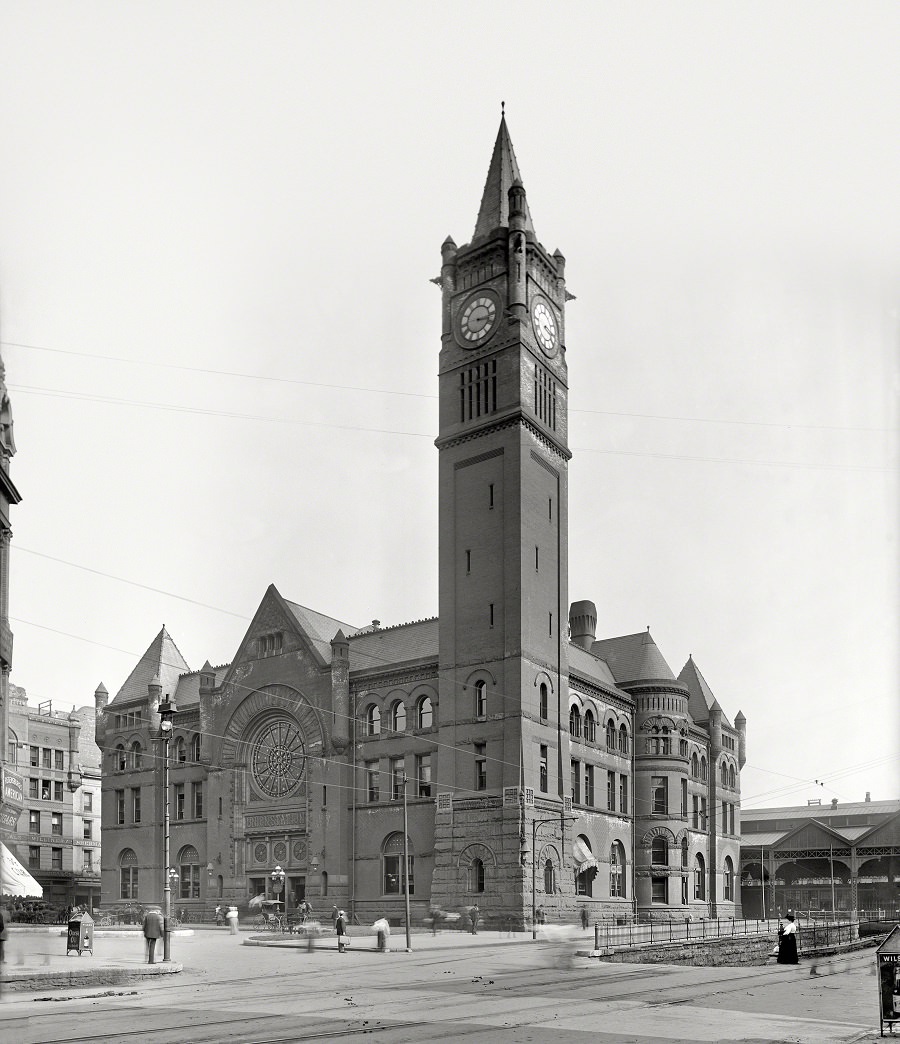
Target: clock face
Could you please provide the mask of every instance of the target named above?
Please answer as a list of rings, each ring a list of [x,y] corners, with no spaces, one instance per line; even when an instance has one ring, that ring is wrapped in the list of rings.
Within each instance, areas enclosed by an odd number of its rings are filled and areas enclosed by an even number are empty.
[[[457,338],[462,347],[473,348],[485,343],[497,328],[500,313],[498,297],[492,291],[482,290],[474,295],[465,302],[457,318]]]
[[[558,329],[555,315],[549,303],[543,297],[538,297],[532,306],[532,322],[534,331],[542,351],[549,356],[555,355],[558,348]]]

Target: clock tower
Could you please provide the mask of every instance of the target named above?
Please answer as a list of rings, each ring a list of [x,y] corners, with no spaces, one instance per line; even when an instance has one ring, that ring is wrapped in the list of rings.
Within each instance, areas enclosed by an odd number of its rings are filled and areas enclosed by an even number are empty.
[[[568,761],[567,702],[567,461],[567,369],[565,357],[565,261],[560,251],[550,254],[537,238],[504,115],[495,142],[473,238],[460,248],[449,237],[442,246],[442,343],[439,361],[439,649],[440,755],[438,759],[433,901],[477,901],[482,890],[486,909],[517,911],[530,904],[532,821],[562,813]]]

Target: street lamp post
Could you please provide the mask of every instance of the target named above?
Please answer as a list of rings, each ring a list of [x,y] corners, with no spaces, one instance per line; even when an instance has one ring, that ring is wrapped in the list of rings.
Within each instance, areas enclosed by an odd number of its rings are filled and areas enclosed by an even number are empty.
[[[160,724],[159,733],[163,743],[164,834],[164,855],[163,859],[164,875],[164,941],[163,962],[170,962],[171,879],[173,871],[170,865],[170,816],[169,793],[169,746],[173,725],[173,717],[177,708],[170,700],[167,693],[165,700],[159,703]]]
[[[404,773],[402,780],[403,786],[403,868],[402,872],[404,885],[406,952],[411,952],[410,917],[409,868],[408,837],[407,800],[407,786],[410,778]]]
[[[286,875],[285,871],[277,864],[275,868],[270,874],[273,890],[277,896],[280,892],[283,896],[283,901],[284,909],[282,913],[286,918],[287,910],[285,885]]]
[[[558,822],[563,823],[567,817],[563,816],[555,817],[532,821],[532,848],[531,852],[532,868],[532,939],[537,940],[536,905],[536,837],[538,827],[548,823],[553,823]],[[567,818],[573,819],[576,817],[569,817]]]

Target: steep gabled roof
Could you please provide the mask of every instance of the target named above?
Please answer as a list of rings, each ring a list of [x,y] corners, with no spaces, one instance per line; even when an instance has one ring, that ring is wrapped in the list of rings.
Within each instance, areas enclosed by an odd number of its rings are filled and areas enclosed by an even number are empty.
[[[595,654],[571,642],[568,647],[568,656],[570,671],[582,675],[589,680],[601,686],[606,686],[616,690],[616,681],[606,661],[602,659]]]
[[[331,641],[339,630],[346,636],[351,636],[357,633],[360,629],[354,626],[284,599],[284,604],[296,619],[300,627],[325,663],[329,663],[331,659]]]
[[[700,723],[708,721],[710,711],[714,709],[721,711],[721,707],[705,679],[691,656],[689,658],[678,677],[678,681],[689,690],[689,713],[694,721]],[[723,724],[733,727],[723,712],[722,718]]]
[[[148,695],[148,684],[156,675],[162,687],[162,694],[174,695],[178,684],[179,676],[191,670],[164,626],[163,626],[111,702],[125,702],[138,699],[146,699]]]
[[[504,116],[502,116],[486,180],[474,234],[473,241],[489,234],[499,227],[509,227],[508,191],[516,180],[521,184],[521,178],[511,140]],[[534,233],[534,229],[526,200],[525,207],[525,229]]]
[[[675,682],[675,677],[648,631],[615,638],[598,640],[591,645],[591,652],[602,659],[608,664],[617,684],[624,685],[631,682],[658,680]]]
[[[427,619],[376,630],[367,629],[349,638],[351,672],[376,670],[411,661],[438,660],[438,618]]]

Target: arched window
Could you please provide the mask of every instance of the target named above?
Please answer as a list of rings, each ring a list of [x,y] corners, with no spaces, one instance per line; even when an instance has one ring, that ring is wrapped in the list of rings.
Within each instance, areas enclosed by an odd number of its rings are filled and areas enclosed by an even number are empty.
[[[705,862],[702,855],[698,853],[695,858],[694,875],[694,898],[700,900],[705,900],[706,896],[705,879]]]
[[[114,758],[115,771],[125,771],[127,767],[127,757],[125,748],[123,744],[118,744],[115,749]]]
[[[390,711],[390,727],[391,731],[398,733],[406,731],[406,711],[404,703],[400,700],[396,700],[391,704]]]
[[[130,751],[130,767],[133,769],[141,769],[142,765],[142,749],[140,744],[138,741],[134,741],[131,746]]]
[[[471,893],[483,893],[485,889],[485,873],[483,861],[479,858],[474,858],[468,868],[467,877],[467,890]]]
[[[174,758],[177,763],[186,763],[186,750],[184,738],[180,736],[174,740]]]
[[[617,734],[614,722],[611,720],[607,722],[605,731],[606,733],[606,744],[608,749],[615,751],[617,748]]]
[[[190,760],[195,763],[199,763],[201,756],[201,738],[199,734],[194,734],[191,740],[190,751]]]
[[[119,859],[120,883],[120,899],[136,900],[138,895],[139,874],[136,855],[132,848],[124,848],[120,854]]]
[[[619,737],[619,752],[626,755],[629,751],[629,738],[626,726],[624,724],[620,726],[618,737]]]
[[[622,843],[617,841],[611,845],[610,854],[610,897],[626,898],[625,853]]]
[[[736,788],[736,774],[734,766],[730,764],[729,768],[728,779],[728,785],[732,788]]]
[[[707,782],[707,762],[705,756],[702,756],[700,760],[700,778],[702,782]]]
[[[733,886],[734,874],[733,863],[730,857],[726,856],[723,869],[723,892],[725,901],[733,901]]]
[[[669,755],[671,752],[671,740],[668,726],[663,726],[662,731],[662,735],[660,749],[660,753],[664,755]]]
[[[427,696],[424,696],[419,699],[417,706],[417,728],[423,729],[432,727],[433,721],[433,710],[431,698]]]
[[[548,716],[548,688],[546,683],[542,682],[539,689],[539,715],[542,720],[546,720]]]
[[[691,757],[691,775],[694,779],[699,778],[699,761],[698,756],[696,752],[694,752]]]
[[[328,893],[328,875],[327,871],[323,871],[320,876],[321,876],[321,885],[322,891],[321,893],[323,897],[327,897]]]
[[[178,869],[180,881],[179,890],[180,899],[200,899],[200,862],[198,853],[195,847],[191,845],[186,845],[179,851],[178,862]]]
[[[556,889],[555,870],[553,863],[551,859],[547,859],[544,864],[543,873],[543,885],[545,894],[555,894]]]
[[[581,716],[579,708],[576,706],[570,707],[569,722],[569,730],[572,737],[577,738],[581,738]]]
[[[679,753],[681,757],[687,758],[688,754],[688,741],[682,738],[679,742]]]
[[[727,763],[724,758],[720,766],[720,781],[723,786],[727,786],[728,780],[728,768]]]
[[[573,845],[573,858],[575,866],[575,873],[576,895],[585,896],[592,896],[593,881],[598,869],[598,862],[593,856],[589,839],[584,835],[577,835]]]
[[[379,707],[373,703],[368,706],[366,712],[366,734],[369,736],[379,735],[381,731],[381,716]]]
[[[583,723],[583,732],[585,741],[591,743],[596,743],[596,724],[594,716],[590,709],[585,711]]]
[[[668,866],[668,844],[666,838],[662,837],[657,837],[653,839],[651,849],[651,864],[657,866]]]
[[[682,868],[687,869],[688,867],[688,862],[689,848],[687,838],[683,838],[681,842],[681,864]]]
[[[399,832],[391,833],[386,839],[382,849],[383,895],[397,895],[404,894],[404,883],[401,873],[403,858],[403,835]],[[407,837],[409,895],[414,894],[414,856],[411,842]]]
[[[474,709],[475,717],[480,718],[486,717],[487,708],[486,703],[486,681],[482,680],[478,680],[474,686]]]

